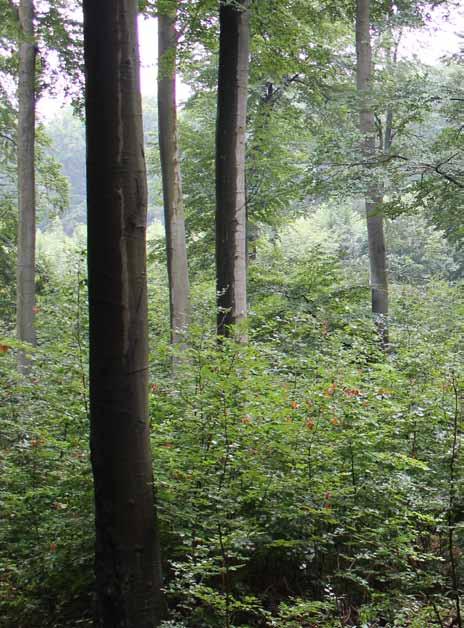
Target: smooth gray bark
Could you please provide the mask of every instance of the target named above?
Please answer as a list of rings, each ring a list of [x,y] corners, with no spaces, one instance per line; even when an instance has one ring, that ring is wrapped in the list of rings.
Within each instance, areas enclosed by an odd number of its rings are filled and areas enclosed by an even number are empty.
[[[88,245],[91,453],[95,492],[97,625],[103,628],[153,628],[159,625],[162,615],[161,572],[153,487],[153,477],[148,410],[148,348],[147,315],[146,235],[147,188],[144,156],[137,33],[137,0],[84,0],[84,43],[86,78],[87,194],[88,204]]]
[[[218,312],[217,327],[218,335],[228,335],[230,326],[244,321],[247,315],[246,195],[245,188],[245,141],[248,83],[249,49],[249,0],[244,0],[231,4],[220,4],[220,37],[216,145],[216,259]],[[238,336],[239,340],[245,340],[246,336],[242,331]]]
[[[177,0],[172,0],[170,6],[163,4],[163,14],[158,15],[158,101],[159,139],[163,190],[168,276],[169,280],[171,341],[175,344],[182,342],[189,320],[190,309],[189,298],[189,283],[186,244],[184,212],[177,133],[176,68],[177,32],[176,27]]]
[[[368,237],[371,293],[372,297],[372,310],[379,333],[381,342],[384,347],[388,344],[388,284],[386,254],[384,231],[383,197],[376,185],[372,185],[367,188],[365,200]],[[357,78],[357,87],[360,105],[359,124],[360,131],[363,136],[363,151],[367,162],[375,160],[375,122],[373,106],[371,102],[372,96],[372,78],[373,74],[371,41],[370,34],[370,0],[357,0],[356,26]]]
[[[17,275],[16,331],[18,340],[36,345],[36,335],[34,323],[35,311],[35,243],[36,237],[35,218],[36,214],[35,199],[35,76],[36,46],[34,38],[34,6],[32,0],[21,0],[18,7],[18,14],[20,31],[19,54],[17,157],[18,195]],[[18,363],[20,370],[27,371],[30,362],[24,352],[19,352]]]

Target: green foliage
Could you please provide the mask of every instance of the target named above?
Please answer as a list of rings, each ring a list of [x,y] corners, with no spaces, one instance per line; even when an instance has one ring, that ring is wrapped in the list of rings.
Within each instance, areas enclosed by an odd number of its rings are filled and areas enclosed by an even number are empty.
[[[407,189],[408,195],[404,198],[394,199],[395,208],[410,211],[424,211],[430,221],[444,231],[451,242],[461,243],[464,236],[461,218],[462,212],[464,182],[462,125],[462,104],[463,95],[460,86],[462,75],[462,68],[455,66],[435,79],[437,93],[433,109],[428,119],[430,129],[419,149],[412,157],[409,168],[415,175]]]
[[[69,234],[78,223],[85,224],[86,200],[85,175],[85,132],[82,120],[73,115],[71,109],[64,109],[48,122],[44,130],[46,134],[51,140],[47,151],[55,160],[61,164],[63,175],[67,178],[69,187],[69,202],[63,217],[63,224]]]
[[[310,318],[288,312],[273,329],[254,330],[258,339],[246,348],[227,341],[220,346],[199,329],[194,335],[175,383],[157,377],[152,387],[153,444],[157,459],[157,486],[164,547],[169,559],[167,592],[177,618],[189,626],[311,625],[315,620],[328,627],[358,616],[368,625],[404,625],[417,614],[424,618],[435,612],[449,612],[446,597],[454,589],[449,577],[447,539],[450,486],[450,444],[453,438],[455,392],[461,356],[455,352],[462,322],[456,316],[463,306],[460,293],[438,284],[430,288],[425,308],[418,292],[404,289],[392,328],[395,351],[387,360],[375,349],[375,334],[356,306],[347,317],[327,305],[337,323],[325,326],[327,311],[319,310]],[[325,284],[311,282],[314,302],[324,301]],[[460,493],[457,485],[452,517],[459,518]],[[275,290],[275,275],[268,272],[270,291]],[[431,311],[440,323],[428,328]],[[296,272],[289,285],[301,283]],[[311,340],[317,328],[320,345]],[[296,595],[301,598],[295,604],[287,599]],[[303,262],[301,268],[311,269],[311,263]],[[285,329],[292,324],[293,338]]]
[[[377,41],[375,103],[378,139],[384,134],[388,110],[394,111],[394,154],[374,164],[359,164],[358,105],[353,87],[352,3],[253,2],[247,166],[249,231],[249,345],[216,340],[213,248],[215,95],[217,36],[217,1],[178,2],[180,66],[194,93],[181,115],[180,136],[192,282],[193,322],[185,338],[186,349],[175,355],[169,345],[169,302],[161,219],[160,181],[155,101],[144,102],[146,139],[149,146],[150,231],[149,236],[150,410],[156,489],[169,617],[163,628],[336,628],[418,628],[453,625],[464,575],[463,396],[463,316],[462,255],[442,234],[458,242],[462,231],[460,186],[462,154],[460,70],[443,77],[403,61],[391,68],[392,27],[426,19],[427,4],[400,2],[386,29],[387,2],[373,2]],[[39,192],[42,231],[38,236],[38,347],[33,350],[14,341],[15,174],[14,153],[15,114],[7,87],[0,83],[0,314],[0,626],[6,628],[75,628],[93,625],[93,500],[88,445],[84,149],[82,122],[65,111],[39,133]],[[385,192],[392,305],[389,353],[382,352],[369,312],[365,219],[358,198],[373,180]],[[60,48],[65,63],[76,70],[74,50],[65,47],[79,38],[68,3],[42,3],[38,18],[41,51]],[[15,72],[15,22],[10,3],[0,1],[1,78]],[[16,373],[16,352],[31,350],[32,369],[26,378]],[[141,2],[148,14],[166,9],[165,2]],[[55,80],[57,69],[42,73],[43,88]],[[398,217],[408,207],[415,215]]]
[[[12,304],[15,300],[14,289],[15,280],[16,236],[16,175],[15,112],[6,99],[2,99],[0,106],[0,319],[11,320]]]
[[[391,326],[392,354],[384,356],[368,316],[364,283],[349,283],[335,251],[310,246],[300,235],[300,246],[290,247],[284,233],[281,242],[260,243],[250,271],[252,310],[248,347],[225,341],[218,347],[213,331],[213,281],[198,275],[193,289],[195,320],[188,338],[189,349],[177,360],[175,379],[171,376],[165,272],[155,260],[150,289],[150,328],[154,343],[150,400],[157,499],[159,509],[171,626],[273,626],[281,628],[351,625],[419,626],[452,616],[455,584],[450,574],[449,531],[453,530],[453,556],[462,577],[462,457],[453,445],[455,433],[461,439],[462,417],[455,404],[462,393],[463,288],[438,282],[416,288],[406,285],[395,287]],[[93,528],[86,408],[85,263],[78,240],[71,241],[58,228],[39,240],[44,281],[37,306],[39,347],[33,354],[33,373],[27,381],[15,373],[14,345],[6,328],[0,345],[13,347],[0,355],[2,388],[0,448],[2,465],[0,547],[2,556],[1,615],[5,626],[90,626]]]
[[[40,80],[40,89],[53,94],[58,86],[72,101],[75,109],[80,109],[83,105],[84,78],[83,73],[83,42],[82,23],[76,16],[80,10],[80,0],[53,0],[48,2],[38,2],[36,8],[36,35],[41,67]],[[62,77],[66,77],[65,82]]]
[[[14,200],[11,193],[0,196],[0,315],[2,319],[6,321],[11,319],[15,297],[14,285],[15,283],[15,265],[16,249],[15,245],[16,233],[16,218],[14,210]]]
[[[37,68],[38,72],[37,92],[38,96],[45,91],[53,94],[58,86],[71,98],[76,108],[82,107],[83,82],[82,23],[75,17],[80,5],[79,0],[54,0],[34,3],[35,12],[34,33],[38,54]],[[0,44],[2,52],[0,59],[0,92],[10,100],[13,91],[12,82],[16,81],[18,66],[18,42],[21,36],[17,4],[9,0],[0,0]]]
[[[0,490],[0,564],[0,626],[34,627],[43,625],[58,627],[91,625],[91,599],[93,552],[92,489],[88,447],[85,375],[86,343],[83,331],[86,321],[83,259],[69,252],[58,276],[49,264],[48,280],[38,299],[37,319],[39,346],[32,354],[32,371],[26,379],[16,372],[15,341],[2,338],[3,351],[0,355],[0,463],[2,471]]]

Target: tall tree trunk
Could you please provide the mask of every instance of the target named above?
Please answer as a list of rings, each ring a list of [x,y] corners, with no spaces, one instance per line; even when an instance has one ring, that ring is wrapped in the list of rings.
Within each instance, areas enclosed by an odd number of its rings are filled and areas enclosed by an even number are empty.
[[[232,4],[220,4],[220,35],[216,148],[216,258],[218,309],[217,330],[219,335],[227,335],[229,326],[243,321],[247,315],[246,205],[245,180],[245,142],[249,54],[249,0],[241,0]],[[242,332],[238,338],[245,341],[245,336]]]
[[[388,329],[387,325],[388,309],[388,287],[385,240],[384,232],[383,197],[376,185],[370,185],[367,191],[365,200],[366,210],[372,302],[372,310],[379,333],[382,345],[386,347],[388,343]],[[364,137],[363,144],[363,149],[366,161],[373,161],[375,157],[375,123],[373,107],[371,103],[372,93],[372,54],[370,34],[370,0],[357,0],[356,29],[357,75],[357,86],[360,104],[360,119],[359,128]]]
[[[276,91],[272,82],[266,81],[263,92],[259,99],[257,107],[254,132],[249,141],[248,156],[248,166],[246,182],[246,187],[247,199],[249,199],[250,187],[253,189],[254,179],[258,177],[258,173],[259,167],[255,166],[259,158],[259,154],[264,150],[265,139],[271,117],[273,106],[277,102]],[[250,219],[250,204],[247,200],[247,258],[248,263],[257,259],[257,242],[260,236],[260,228],[258,223]]]
[[[19,58],[18,107],[17,159],[18,193],[18,207],[19,211],[17,247],[17,303],[16,319],[17,339],[36,345],[36,336],[34,324],[35,300],[35,216],[36,212],[35,203],[35,76],[36,46],[34,38],[34,7],[33,0],[21,0],[18,7],[18,14],[20,30]],[[30,362],[24,353],[20,351],[18,361],[20,370],[27,371]]]
[[[152,628],[160,623],[162,606],[160,589],[161,575],[153,490],[153,477],[148,416],[148,364],[146,254],[146,221],[147,199],[139,77],[139,65],[137,35],[137,0],[84,0],[84,42],[86,77],[86,105],[90,369],[91,452],[95,491],[96,529],[96,578],[98,625],[104,628]]]
[[[176,344],[182,341],[184,332],[189,323],[189,285],[184,216],[177,133],[176,86],[176,57],[177,43],[176,24],[177,0],[162,4],[158,18],[158,99],[159,139],[162,175],[167,256],[170,302],[171,342]]]

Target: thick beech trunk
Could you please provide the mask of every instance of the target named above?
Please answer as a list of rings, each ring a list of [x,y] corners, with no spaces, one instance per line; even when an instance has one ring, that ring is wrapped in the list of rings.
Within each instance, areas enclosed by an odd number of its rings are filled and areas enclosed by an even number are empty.
[[[19,211],[17,247],[17,303],[16,319],[17,339],[35,345],[36,339],[34,323],[35,301],[35,215],[36,211],[35,204],[35,75],[36,47],[34,39],[34,6],[32,0],[21,0],[18,7],[18,12],[20,31],[19,54],[18,111],[17,155],[18,194],[18,207]],[[19,355],[19,370],[28,370],[29,360],[22,351]]]
[[[146,263],[146,216],[147,198],[140,94],[137,34],[137,0],[84,0],[84,38],[86,77],[86,101],[90,362],[91,450],[95,492],[96,528],[96,578],[98,625],[104,628],[152,628],[159,625],[161,616],[160,567],[153,490],[153,478],[148,415],[148,361]]]
[[[180,343],[189,321],[189,286],[184,215],[177,134],[176,87],[176,51],[177,47],[176,20],[177,0],[171,0],[170,6],[164,3],[162,7],[165,12],[158,17],[158,94],[159,138],[163,188],[168,275],[169,279],[171,336],[172,344]]]
[[[216,259],[218,306],[217,330],[219,335],[227,335],[229,325],[242,322],[247,316],[246,202],[245,183],[245,142],[249,53],[249,0],[242,0],[232,4],[220,4],[220,36],[216,146]],[[240,339],[246,339],[242,332]]]
[[[388,342],[388,330],[387,326],[388,308],[388,283],[384,231],[383,198],[375,184],[367,190],[365,202],[367,223],[370,272],[370,279],[372,298],[372,310],[379,332],[382,345],[386,346]],[[360,131],[364,135],[363,148],[366,161],[371,161],[375,159],[375,123],[373,107],[370,101],[372,94],[372,54],[370,32],[369,0],[357,0],[356,31],[357,73],[357,84],[360,106]]]

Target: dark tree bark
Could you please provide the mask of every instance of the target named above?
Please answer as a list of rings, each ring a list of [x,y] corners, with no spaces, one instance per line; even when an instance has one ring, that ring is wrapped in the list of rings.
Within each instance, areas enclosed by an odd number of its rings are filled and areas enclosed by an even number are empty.
[[[158,93],[159,139],[163,189],[168,275],[169,281],[171,338],[172,345],[183,341],[183,332],[187,328],[189,320],[189,283],[185,231],[185,225],[177,134],[176,81],[176,61],[177,41],[176,24],[177,0],[172,0],[169,4],[164,2],[160,9],[164,11],[158,15]]]
[[[36,46],[34,38],[34,5],[32,0],[21,0],[18,7],[18,14],[20,31],[19,54],[18,109],[17,157],[18,193],[18,206],[19,210],[17,252],[17,301],[16,319],[17,339],[36,345],[36,336],[34,323],[35,301],[35,260],[36,238],[35,217],[36,213],[35,200],[35,78]],[[29,366],[29,361],[24,352],[20,352],[18,359],[19,370],[26,371]]]
[[[249,54],[249,0],[242,0],[231,4],[220,4],[220,36],[216,148],[216,258],[218,309],[217,330],[219,335],[227,335],[230,325],[239,323],[247,317],[246,203],[245,182],[245,142]],[[243,332],[238,339],[245,340]]]
[[[384,227],[383,198],[381,193],[376,185],[371,185],[367,190],[365,199],[367,223],[371,289],[372,299],[372,310],[379,333],[381,342],[384,347],[388,344],[388,329],[387,325],[388,309],[388,284]],[[363,150],[367,161],[373,161],[375,157],[375,120],[373,107],[370,101],[372,97],[372,54],[370,34],[370,0],[357,0],[356,29],[357,75],[357,84],[360,106],[360,119],[359,128],[364,137],[363,144]]]
[[[86,80],[86,104],[90,366],[91,452],[95,491],[96,528],[96,578],[98,625],[104,628],[152,628],[159,625],[162,612],[160,563],[153,490],[153,477],[148,416],[148,360],[146,262],[146,220],[147,198],[139,77],[137,33],[137,0],[84,0],[84,37]]]

